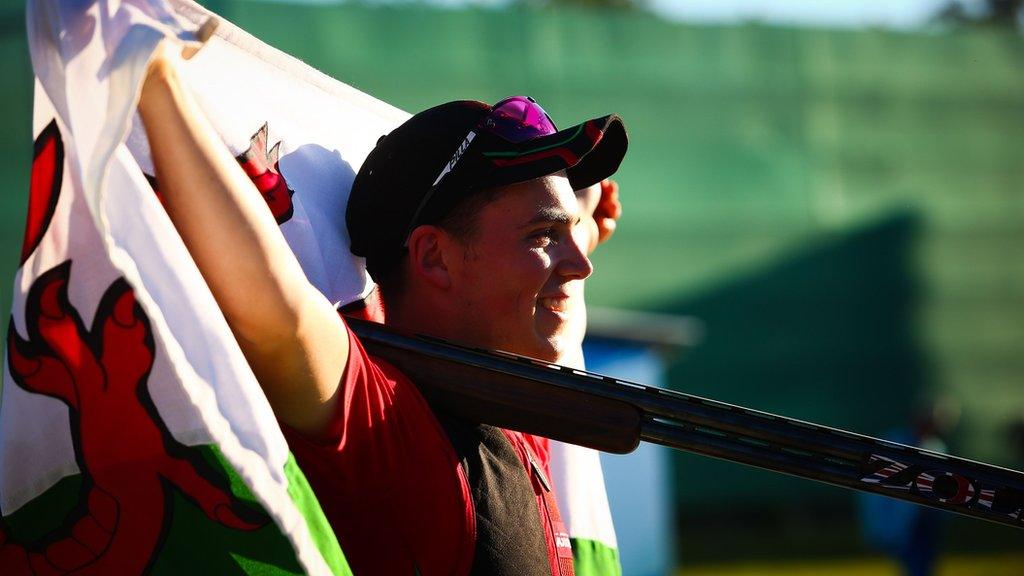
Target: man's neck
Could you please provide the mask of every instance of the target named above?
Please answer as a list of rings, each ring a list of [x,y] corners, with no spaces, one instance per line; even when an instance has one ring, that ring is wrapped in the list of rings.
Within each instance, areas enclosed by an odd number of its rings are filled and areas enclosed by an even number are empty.
[[[457,339],[457,335],[453,336],[448,323],[452,315],[435,304],[430,295],[422,295],[412,290],[406,290],[400,295],[387,298],[381,297],[386,311],[385,322],[388,326],[404,331],[429,335],[447,339]]]

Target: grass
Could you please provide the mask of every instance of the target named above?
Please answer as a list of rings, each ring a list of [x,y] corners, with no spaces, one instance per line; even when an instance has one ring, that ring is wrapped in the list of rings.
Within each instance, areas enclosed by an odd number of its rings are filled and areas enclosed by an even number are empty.
[[[832,576],[897,576],[901,573],[896,562],[883,558],[866,558],[862,559],[848,559],[805,561],[748,562],[713,564],[683,568],[676,572],[676,576],[814,576],[826,574]],[[1018,576],[1024,573],[1024,553],[1004,553],[987,555],[949,555],[940,559],[936,576]]]

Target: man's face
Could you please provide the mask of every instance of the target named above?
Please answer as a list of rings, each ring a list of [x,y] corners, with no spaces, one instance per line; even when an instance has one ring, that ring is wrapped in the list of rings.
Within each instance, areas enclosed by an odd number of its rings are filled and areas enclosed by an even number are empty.
[[[555,362],[573,337],[571,318],[583,314],[582,281],[592,273],[592,266],[573,231],[580,221],[580,207],[564,173],[507,187],[477,215],[475,232],[462,248],[462,256],[452,269],[454,294],[465,333],[461,339],[474,345],[526,355]]]

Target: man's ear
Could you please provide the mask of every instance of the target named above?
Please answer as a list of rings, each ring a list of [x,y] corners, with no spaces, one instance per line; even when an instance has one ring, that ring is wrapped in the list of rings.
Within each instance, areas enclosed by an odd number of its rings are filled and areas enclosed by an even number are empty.
[[[408,245],[411,273],[439,289],[446,289],[452,286],[452,271],[449,264],[454,261],[451,253],[455,246],[452,238],[447,232],[437,226],[429,225],[421,225],[414,229],[409,238]]]

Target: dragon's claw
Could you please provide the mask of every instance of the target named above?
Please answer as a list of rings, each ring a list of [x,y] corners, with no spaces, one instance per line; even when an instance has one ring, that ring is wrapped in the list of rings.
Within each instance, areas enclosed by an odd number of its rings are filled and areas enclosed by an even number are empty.
[[[121,328],[131,328],[138,325],[138,318],[136,314],[136,300],[132,292],[129,290],[121,294],[114,306],[110,319]]]
[[[0,565],[11,571],[4,573],[12,576],[33,576],[29,564],[28,554],[24,548],[14,544],[0,547]]]
[[[68,300],[67,295],[67,276],[59,275],[44,285],[39,295],[38,303],[39,305],[39,312],[41,316],[51,320],[63,320],[67,315],[66,309]]]
[[[58,576],[62,573],[57,568],[52,565],[42,553],[32,552],[27,555],[31,569],[31,573],[36,576]]]
[[[152,366],[153,354],[150,345],[146,343],[150,331],[144,315],[127,283],[119,281],[109,288],[103,299],[95,323],[102,334],[102,355],[101,362],[107,372],[108,385],[134,391]]]
[[[12,376],[21,387],[28,391],[61,399],[74,409],[78,409],[78,401],[73,380],[65,365],[52,356],[46,355],[30,342],[23,339],[17,332],[12,321],[9,326],[7,343],[8,353],[8,366]]]
[[[47,547],[45,555],[50,564],[66,572],[72,571],[92,562],[97,558],[96,554],[80,543],[72,538],[67,538],[58,541]]]
[[[25,379],[29,379],[38,374],[43,365],[42,361],[24,354],[17,346],[23,343],[18,341],[19,337],[13,330],[13,323],[12,330],[9,331],[8,338],[8,352],[9,362],[12,373]]]
[[[254,530],[266,524],[266,517],[248,509],[234,498],[228,489],[216,486],[197,470],[196,466],[202,464],[179,458],[172,458],[164,463],[162,474],[184,494],[190,498],[212,519],[228,527],[241,530]]]
[[[119,515],[119,508],[116,500],[104,491],[93,487],[89,494],[87,502],[87,506],[90,515],[96,522],[100,528],[108,532],[113,532],[116,528]]]
[[[109,543],[112,533],[102,527],[93,517],[86,516],[76,524],[72,530],[72,537],[97,556],[102,553]]]

